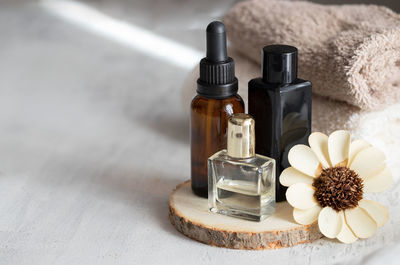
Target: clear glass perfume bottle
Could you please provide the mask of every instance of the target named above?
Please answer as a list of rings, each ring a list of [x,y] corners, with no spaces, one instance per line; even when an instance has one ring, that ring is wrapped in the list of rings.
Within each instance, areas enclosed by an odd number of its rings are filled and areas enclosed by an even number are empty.
[[[267,157],[255,154],[254,119],[249,115],[241,113],[235,114],[228,120],[227,150],[222,150],[216,153],[208,159],[208,200],[210,211],[222,214],[254,221],[261,221],[275,212],[275,160]]]

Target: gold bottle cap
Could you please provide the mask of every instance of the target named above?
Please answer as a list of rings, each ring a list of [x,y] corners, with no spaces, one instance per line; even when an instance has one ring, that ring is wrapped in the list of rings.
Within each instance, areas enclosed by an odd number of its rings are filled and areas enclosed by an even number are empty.
[[[234,158],[247,158],[255,156],[255,136],[254,134],[255,122],[251,115],[246,114],[242,113],[238,113],[231,116],[228,122],[227,148],[227,155]]]

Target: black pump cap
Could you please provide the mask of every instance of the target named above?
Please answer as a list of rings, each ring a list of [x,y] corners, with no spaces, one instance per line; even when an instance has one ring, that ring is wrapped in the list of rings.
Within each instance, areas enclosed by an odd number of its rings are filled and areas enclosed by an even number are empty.
[[[292,46],[286,45],[270,45],[264,47],[262,51],[263,55],[262,62],[262,78],[264,82],[270,83],[274,83],[285,84],[292,83],[297,77],[297,60],[298,52],[297,48]]]
[[[207,56],[200,61],[200,77],[197,81],[198,86],[197,89],[197,93],[208,98],[223,99],[235,95],[238,89],[238,82],[235,76],[234,62],[233,59],[227,56],[227,51],[226,30],[224,24],[218,21],[214,21],[207,26],[206,33],[207,38],[206,43],[207,50],[206,55]]]

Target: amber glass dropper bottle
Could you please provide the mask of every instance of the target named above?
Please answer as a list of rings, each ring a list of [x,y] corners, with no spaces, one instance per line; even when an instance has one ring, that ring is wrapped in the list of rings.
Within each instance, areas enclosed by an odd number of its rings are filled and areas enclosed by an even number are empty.
[[[200,76],[197,82],[197,96],[191,101],[191,119],[190,123],[191,145],[191,182],[193,192],[197,195],[207,198],[208,192],[208,184],[207,159],[212,155],[218,151],[226,148],[227,130],[228,118],[235,113],[244,113],[244,103],[241,97],[237,94],[238,88],[238,81],[235,75],[233,59],[227,56],[226,37],[226,32],[224,24],[218,21],[214,21],[207,26],[207,50],[206,57],[200,61]]]

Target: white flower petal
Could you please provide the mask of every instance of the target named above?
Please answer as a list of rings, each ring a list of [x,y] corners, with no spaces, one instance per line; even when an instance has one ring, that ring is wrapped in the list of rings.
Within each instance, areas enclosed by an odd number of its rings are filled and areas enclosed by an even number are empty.
[[[342,242],[347,244],[355,242],[358,239],[351,230],[347,224],[345,218],[343,211],[341,211],[340,214],[340,216],[342,220],[342,228],[338,235],[337,234],[337,239]]]
[[[372,236],[377,230],[377,224],[369,215],[366,211],[359,207],[358,207],[347,210],[345,210],[345,215],[347,223],[355,235],[360,238],[367,238]]]
[[[369,143],[364,140],[360,139],[361,140],[358,140],[351,142],[350,146],[349,157],[349,162],[348,164],[350,165],[354,159],[357,154],[364,149],[365,149],[371,146]]]
[[[287,189],[286,194],[286,198],[288,202],[292,207],[300,209],[308,209],[318,204],[314,197],[314,191],[313,186],[302,183],[297,183],[292,185]]]
[[[319,205],[315,205],[314,207],[307,209],[303,210],[295,208],[294,208],[293,212],[293,216],[296,222],[300,224],[307,225],[311,224],[318,220],[318,218],[319,214],[322,209]]]
[[[368,177],[364,182],[364,192],[380,192],[384,191],[390,187],[392,185],[393,181],[392,175],[390,171],[386,166],[383,170],[376,175]]]
[[[342,229],[342,220],[340,217],[339,213],[334,210],[330,207],[324,207],[320,212],[318,218],[318,225],[321,233],[325,236],[329,238],[336,238]]]
[[[359,202],[359,206],[366,211],[373,220],[377,223],[378,227],[382,226],[388,221],[389,217],[389,213],[387,208],[383,205],[374,201],[364,199]]]
[[[350,140],[351,138],[349,132],[344,130],[338,130],[329,135],[328,142],[328,146],[329,156],[331,163],[332,166],[347,166],[349,156]]]
[[[309,136],[308,141],[311,148],[321,163],[323,168],[327,168],[331,167],[329,156],[328,145],[328,136],[322,133],[318,132],[314,132]]]
[[[299,144],[291,148],[288,155],[288,159],[291,166],[305,174],[316,178],[316,174],[319,174],[320,167],[320,163],[318,159],[309,146]]]
[[[354,159],[350,166],[352,170],[356,171],[361,178],[365,180],[369,177],[375,175],[383,169],[385,165],[385,157],[384,153],[377,148],[373,147],[368,147],[357,154]]]
[[[294,184],[299,183],[303,183],[311,185],[313,182],[314,178],[310,177],[311,176],[306,175],[292,167],[288,167],[281,173],[280,178],[280,183],[284,186],[288,187]]]

